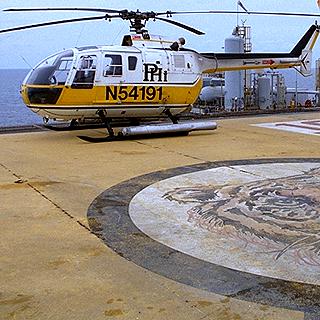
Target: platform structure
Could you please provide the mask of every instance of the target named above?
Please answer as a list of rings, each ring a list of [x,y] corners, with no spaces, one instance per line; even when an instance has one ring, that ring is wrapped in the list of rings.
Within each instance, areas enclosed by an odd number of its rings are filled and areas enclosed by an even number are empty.
[[[195,132],[188,136],[130,140],[107,143],[91,144],[77,139],[78,131],[4,134],[0,136],[0,190],[1,194],[0,215],[2,230],[0,237],[0,318],[7,319],[233,319],[320,319],[319,250],[320,138],[316,130],[311,133],[280,130],[312,122],[312,129],[318,125],[319,113],[303,113],[218,120],[218,129],[213,132]],[[85,134],[99,137],[105,134],[103,129],[90,129]]]

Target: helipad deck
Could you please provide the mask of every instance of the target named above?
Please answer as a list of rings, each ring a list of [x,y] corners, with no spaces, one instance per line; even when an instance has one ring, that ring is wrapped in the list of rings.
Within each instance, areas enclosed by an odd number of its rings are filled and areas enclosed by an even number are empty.
[[[320,113],[302,113],[277,116],[266,116],[218,120],[218,129],[213,132],[192,133],[187,137],[160,138],[91,144],[77,138],[78,132],[43,132],[0,135],[0,205],[1,231],[0,318],[11,319],[253,319],[320,319],[320,289],[318,276],[320,269],[319,243],[320,139],[317,129]],[[311,125],[311,133],[279,130],[280,124],[285,129]],[[93,136],[104,136],[104,129],[91,129],[84,133]]]

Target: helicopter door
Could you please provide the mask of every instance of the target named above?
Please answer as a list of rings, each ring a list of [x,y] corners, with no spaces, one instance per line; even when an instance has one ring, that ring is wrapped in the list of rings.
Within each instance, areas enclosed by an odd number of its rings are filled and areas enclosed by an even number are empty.
[[[141,81],[141,77],[138,76],[141,74],[141,55],[133,53],[131,54],[106,54],[104,60],[104,69],[103,73],[104,77],[109,77],[108,82],[115,83],[119,83],[117,82],[124,83],[133,84]]]
[[[146,52],[144,62],[144,77],[143,81],[145,82],[149,82],[158,83],[160,84],[168,81],[168,76],[167,78],[168,70],[168,64],[167,57],[162,54],[162,52]]]
[[[81,56],[79,61],[77,70],[71,87],[75,89],[92,89],[94,85],[95,76],[96,72],[97,60],[97,56],[95,55],[88,55],[86,56]]]

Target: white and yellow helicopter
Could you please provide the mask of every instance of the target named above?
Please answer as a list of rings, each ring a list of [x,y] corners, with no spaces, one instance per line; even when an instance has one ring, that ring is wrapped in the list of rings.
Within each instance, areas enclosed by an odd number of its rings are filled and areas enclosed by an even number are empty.
[[[154,130],[150,127],[125,128],[119,133],[125,135],[169,131],[177,131],[188,132],[193,130],[212,129],[216,127],[215,123],[192,122],[191,126],[184,124],[178,124],[178,116],[190,109],[199,95],[202,85],[202,74],[246,69],[285,68],[298,68],[302,74],[309,75],[311,71],[311,53],[319,33],[319,25],[313,24],[293,49],[287,53],[200,53],[184,47],[185,41],[182,37],[177,41],[170,41],[160,36],[151,36],[145,28],[146,22],[150,20],[166,22],[199,35],[204,33],[194,28],[170,19],[173,15],[184,14],[237,14],[239,11],[231,11],[149,12],[92,8],[16,8],[3,10],[12,12],[23,11],[86,11],[103,13],[103,15],[47,22],[0,30],[1,33],[59,24],[82,21],[122,19],[129,21],[131,34],[125,35],[120,46],[91,46],[74,48],[57,53],[43,60],[29,72],[22,85],[21,91],[24,102],[30,109],[46,119],[63,120],[81,120],[89,118],[100,118],[106,125],[110,138],[115,137],[111,120],[120,118],[138,119],[168,116],[173,123],[162,128],[158,126]],[[255,14],[303,16],[319,17],[319,14],[259,12],[246,12],[248,14]]]

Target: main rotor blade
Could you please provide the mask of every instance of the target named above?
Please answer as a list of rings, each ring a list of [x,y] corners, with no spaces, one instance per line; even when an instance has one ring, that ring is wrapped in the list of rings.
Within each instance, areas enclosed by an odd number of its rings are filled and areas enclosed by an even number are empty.
[[[305,13],[283,12],[273,12],[247,11],[249,12],[242,11],[238,12],[240,11],[216,10],[211,10],[207,11],[169,11],[165,12],[157,13],[157,15],[165,15],[169,16],[173,15],[192,14],[239,14],[260,15],[266,15],[281,16],[312,17],[320,17],[320,14],[316,13]]]
[[[204,35],[205,33],[194,28],[189,26],[176,21],[163,18],[157,17],[155,19],[163,21],[169,23],[187,30],[198,35]]]
[[[286,16],[309,17],[320,17],[320,14],[312,13],[293,13],[287,12],[289,13],[283,12],[262,12],[252,11],[248,11],[248,14],[257,15],[267,15],[282,16]]]
[[[65,7],[67,8],[59,7],[55,7],[57,8],[52,7],[50,8],[13,8],[3,9],[3,11],[13,12],[32,11],[88,11],[95,12],[114,13],[119,13],[122,11],[118,10],[110,9],[92,8],[72,7]]]
[[[103,16],[89,17],[88,17],[72,19],[60,20],[48,22],[41,23],[28,25],[17,27],[6,29],[0,30],[0,33],[22,30],[27,29],[38,27],[61,24],[68,23],[84,21],[100,20],[101,19],[113,18],[106,15]]]
[[[169,16],[175,14],[180,14],[178,15],[185,14],[242,14],[263,15],[286,16],[316,17],[320,17],[320,14],[314,13],[305,13],[283,12],[273,12],[251,11],[246,12],[244,11],[222,10],[209,10],[207,11],[170,11],[155,13],[157,16],[161,15],[165,15]],[[3,9],[3,11],[19,12],[20,11],[89,11],[93,12],[116,13],[121,13],[127,10],[119,10],[98,8],[76,7],[53,7],[49,8],[13,8]]]

